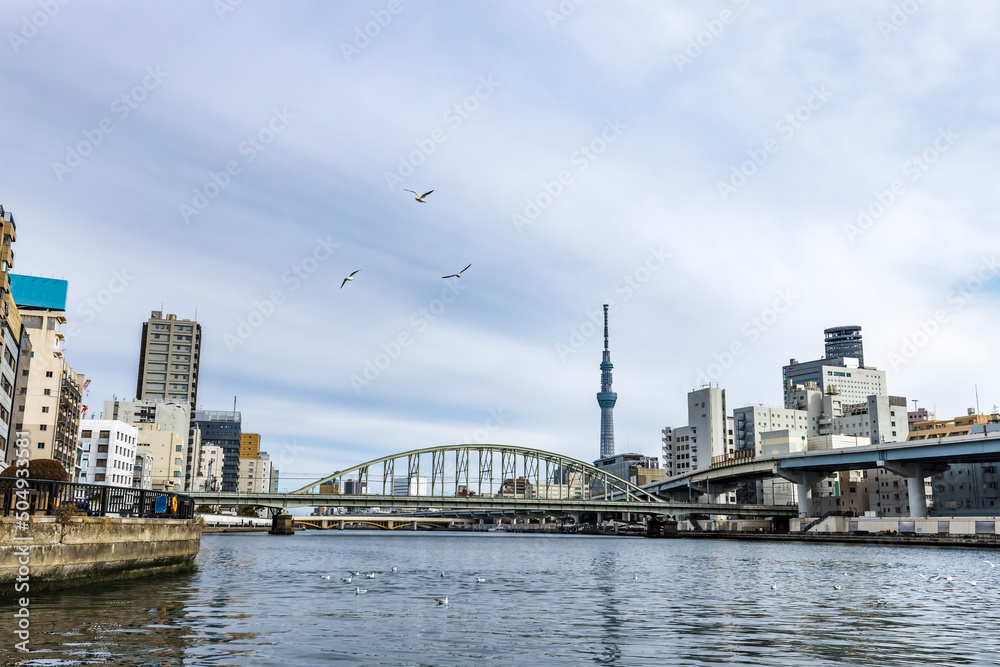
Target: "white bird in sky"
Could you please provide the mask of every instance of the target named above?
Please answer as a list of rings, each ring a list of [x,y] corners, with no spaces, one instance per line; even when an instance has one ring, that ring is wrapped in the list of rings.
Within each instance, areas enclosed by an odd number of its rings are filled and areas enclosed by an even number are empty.
[[[360,271],[356,270],[349,275],[349,276],[344,279],[342,283],[341,288],[341,290],[346,283],[346,282],[355,280],[353,276]]]
[[[413,193],[415,196],[415,200],[420,203],[426,203],[425,198],[435,190],[428,191],[425,193],[421,194],[413,190],[404,189],[404,191]]]
[[[437,598],[435,599],[438,605],[448,605],[449,598],[447,597],[443,597],[445,598]]]
[[[356,595],[364,594],[368,592],[368,589],[361,589],[358,587],[356,587]]]
[[[369,579],[375,579],[376,575],[375,572],[371,572],[371,573],[364,575]]]
[[[350,583],[352,582],[352,577],[343,577],[342,580],[343,582]]]
[[[990,568],[996,567],[996,564],[995,564],[988,560],[986,560],[982,561],[990,565],[992,567]]]
[[[466,266],[466,267],[456,274],[446,275],[448,276],[444,276],[441,278],[445,279],[453,277],[460,278],[462,273],[464,273],[467,269],[471,267],[471,262],[470,264]]]

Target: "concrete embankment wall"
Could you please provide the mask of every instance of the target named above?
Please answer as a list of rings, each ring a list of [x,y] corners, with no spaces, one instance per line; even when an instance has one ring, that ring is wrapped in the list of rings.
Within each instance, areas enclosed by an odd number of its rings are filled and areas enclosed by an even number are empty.
[[[33,517],[25,531],[12,518],[0,517],[0,598],[23,595],[25,591],[15,592],[15,584],[27,580],[31,592],[129,579],[155,574],[191,569],[200,548],[201,522],[194,520],[73,517],[61,520],[55,517]],[[28,556],[23,555],[27,546]]]

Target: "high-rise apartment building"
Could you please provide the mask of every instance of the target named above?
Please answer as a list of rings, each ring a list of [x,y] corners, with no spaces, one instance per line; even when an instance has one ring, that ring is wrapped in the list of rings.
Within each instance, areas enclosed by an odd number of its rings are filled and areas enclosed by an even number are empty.
[[[192,413],[196,408],[201,337],[201,326],[193,320],[180,320],[173,314],[163,315],[161,311],[152,311],[149,320],[143,324],[136,394],[136,398],[157,401],[186,402]]]
[[[793,394],[797,387],[804,386],[811,382],[824,394],[840,395],[844,403],[862,403],[871,395],[883,395],[887,393],[885,372],[864,365],[861,326],[844,326],[825,329],[825,358],[801,363],[793,358],[782,370],[785,408],[794,407]]]
[[[240,444],[241,438],[241,413],[237,411],[224,411],[196,410],[193,414],[192,421],[200,430],[202,447],[213,445],[221,448],[224,453],[221,475],[221,491],[237,491],[239,475]]]
[[[80,461],[78,447],[78,436],[81,413],[84,376],[74,372],[65,359],[63,352],[64,336],[61,329],[66,322],[65,309],[68,284],[62,280],[12,274],[10,278],[12,294],[21,316],[21,320],[30,340],[32,355],[30,366],[18,370],[21,378],[27,380],[19,390],[23,390],[24,403],[18,405],[14,421],[22,426],[18,429],[30,442],[31,458],[49,458],[60,461],[73,476],[79,475]]]
[[[157,402],[186,403],[191,416],[196,409],[200,361],[201,327],[195,320],[178,319],[174,314],[163,315],[162,311],[152,311],[149,319],[143,325],[142,330],[136,394],[136,399]],[[183,476],[185,489],[192,488],[198,469],[199,439],[195,426],[192,421],[188,430],[188,443]]]
[[[18,363],[21,352],[21,342],[24,336],[19,310],[11,294],[9,271],[13,268],[14,260],[13,244],[16,240],[16,227],[13,215],[0,204],[0,227],[2,227],[2,246],[0,246],[0,317],[0,323],[3,352],[0,362],[0,430],[0,463],[13,459],[14,447],[9,445],[17,440],[17,430],[14,426],[19,416],[13,413],[15,405],[15,386],[17,385]]]

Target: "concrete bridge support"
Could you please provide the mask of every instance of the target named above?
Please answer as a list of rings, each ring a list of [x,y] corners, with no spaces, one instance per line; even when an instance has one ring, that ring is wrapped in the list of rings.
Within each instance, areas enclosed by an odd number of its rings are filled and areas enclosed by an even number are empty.
[[[785,479],[796,484],[796,490],[799,518],[805,518],[811,514],[811,487],[820,477],[819,473],[809,472],[797,472],[778,470],[776,474]]]
[[[915,518],[923,518],[928,516],[923,467],[919,464],[909,464],[887,463],[880,460],[879,467],[906,478],[909,501],[909,516]]]
[[[410,530],[414,531],[418,531],[417,525],[417,521],[415,520],[413,521],[412,521],[410,526]]]

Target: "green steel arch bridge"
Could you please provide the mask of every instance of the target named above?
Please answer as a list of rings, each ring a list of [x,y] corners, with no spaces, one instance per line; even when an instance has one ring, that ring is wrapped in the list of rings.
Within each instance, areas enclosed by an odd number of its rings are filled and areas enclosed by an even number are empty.
[[[190,494],[199,505],[248,505],[278,509],[301,507],[328,507],[416,511],[421,510],[503,515],[520,514],[572,515],[587,512],[612,513],[634,513],[653,516],[703,514],[722,514],[747,517],[785,517],[798,515],[795,507],[779,506],[710,504],[667,500],[583,461],[541,450],[503,444],[451,444],[412,450],[368,461],[326,476],[289,493],[197,492]]]

